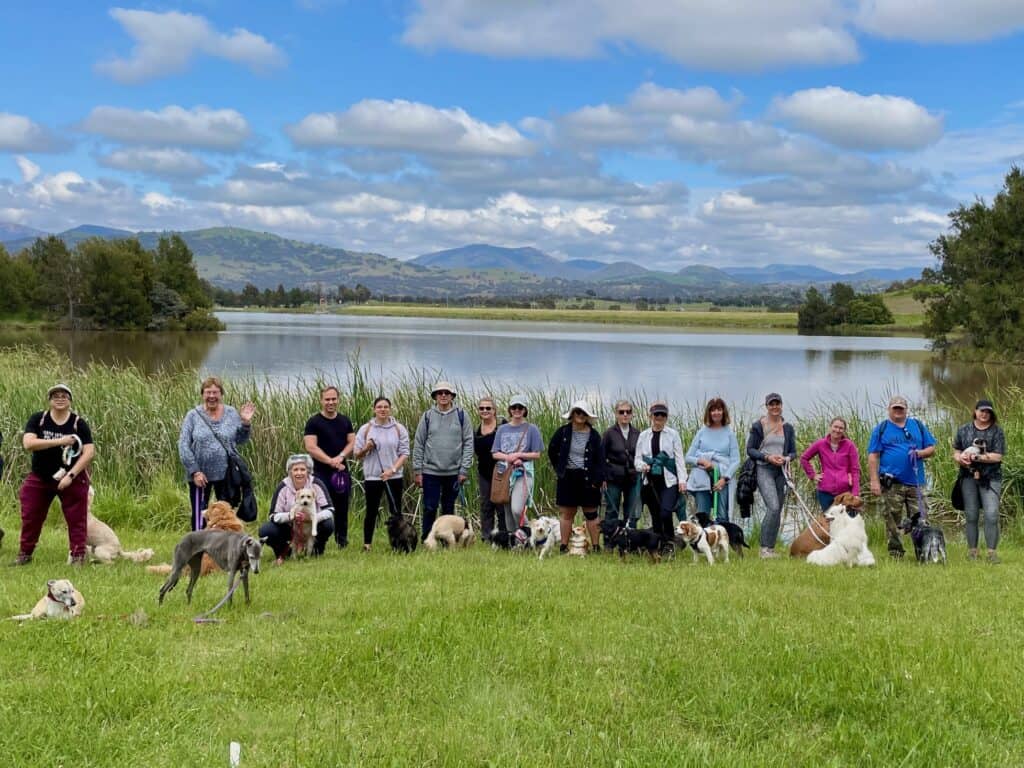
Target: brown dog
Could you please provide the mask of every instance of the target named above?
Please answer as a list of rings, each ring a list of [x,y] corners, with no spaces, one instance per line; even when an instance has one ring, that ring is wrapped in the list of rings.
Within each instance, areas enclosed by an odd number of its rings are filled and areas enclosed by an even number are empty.
[[[822,514],[812,520],[811,525],[800,533],[790,546],[790,557],[801,558],[805,557],[811,552],[823,549],[830,543],[829,522]],[[841,493],[835,497],[833,503],[856,509],[860,509],[863,505],[862,499],[849,493]]]
[[[245,531],[243,522],[237,517],[234,510],[226,501],[214,501],[202,513],[207,523],[206,529],[239,532]],[[204,553],[202,560],[200,575],[205,576],[213,572],[221,570],[214,560]],[[168,574],[173,570],[171,564],[165,564],[150,566],[146,569],[151,573]]]

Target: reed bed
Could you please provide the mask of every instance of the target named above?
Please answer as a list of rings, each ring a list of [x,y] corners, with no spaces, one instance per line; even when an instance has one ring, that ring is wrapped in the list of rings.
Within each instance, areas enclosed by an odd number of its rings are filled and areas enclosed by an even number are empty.
[[[97,512],[112,524],[154,530],[181,530],[188,515],[183,471],[177,456],[177,437],[184,414],[199,402],[199,378],[193,370],[172,370],[149,375],[132,366],[91,365],[80,369],[51,349],[20,347],[0,351],[0,429],[6,438],[2,449],[6,460],[3,478],[8,488],[16,487],[28,469],[29,456],[20,447],[20,436],[29,415],[45,407],[45,390],[56,381],[66,381],[75,392],[73,407],[90,423],[98,449],[93,478],[98,493]],[[236,405],[251,399],[257,406],[252,442],[241,450],[252,466],[262,511],[283,472],[285,457],[301,449],[304,421],[319,408],[318,389],[327,382],[341,385],[340,409],[358,426],[372,415],[372,400],[382,393],[392,399],[395,417],[413,431],[423,411],[430,406],[429,389],[441,372],[432,370],[410,370],[385,379],[356,358],[344,370],[319,374],[316,380],[292,382],[287,391],[254,374],[225,380],[225,402]],[[950,525],[961,522],[947,502],[956,474],[950,448],[957,425],[967,419],[972,404],[957,404],[951,409],[934,404],[915,414],[929,425],[941,448],[928,465],[935,513]],[[988,393],[998,405],[1000,423],[1007,434],[1008,452],[1004,467],[1003,511],[1014,531],[1020,518],[1024,447],[1024,394],[1019,387],[1003,387]],[[513,392],[525,392],[530,400],[530,419],[547,439],[563,421],[561,415],[573,399],[588,393],[524,386],[502,381],[468,391],[460,386],[459,404],[475,422],[475,399],[487,393],[503,404]],[[831,418],[839,414],[849,421],[849,436],[859,445],[864,463],[869,434],[877,420],[858,415],[873,410],[868,404],[838,399],[805,410],[795,421],[800,449],[824,434]],[[699,426],[703,403],[673,403],[670,421],[687,443]],[[537,503],[543,511],[553,507],[555,477],[548,461],[538,461]],[[10,528],[16,512],[15,493],[0,496],[0,517]],[[636,426],[646,427],[646,395],[635,392]],[[734,423],[742,448],[751,418],[741,414]],[[475,474],[470,473],[467,513],[477,510]],[[407,511],[415,510],[418,497],[409,481],[405,501]],[[610,423],[612,403],[590,398],[607,415],[598,428]],[[813,503],[813,491],[797,471],[802,497]],[[354,494],[352,511],[357,520],[363,511],[362,495]],[[755,409],[742,405],[734,410],[750,412]]]

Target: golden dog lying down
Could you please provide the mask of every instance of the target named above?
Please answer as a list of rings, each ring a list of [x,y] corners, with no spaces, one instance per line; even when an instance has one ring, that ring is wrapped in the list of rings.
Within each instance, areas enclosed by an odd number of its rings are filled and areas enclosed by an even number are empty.
[[[71,619],[80,616],[84,608],[85,602],[83,597],[69,580],[48,580],[46,595],[38,601],[31,613],[12,616],[12,620],[53,619]]]

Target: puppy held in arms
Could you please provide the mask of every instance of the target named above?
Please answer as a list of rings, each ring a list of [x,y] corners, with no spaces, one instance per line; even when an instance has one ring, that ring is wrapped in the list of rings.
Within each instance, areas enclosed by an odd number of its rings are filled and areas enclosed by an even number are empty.
[[[69,580],[48,580],[46,595],[38,601],[31,613],[12,616],[11,620],[54,619],[71,619],[80,616],[84,608],[85,602],[83,597]]]
[[[848,567],[859,566],[871,566],[875,564],[874,557],[867,545],[868,541],[863,517],[855,508],[840,504],[834,504],[823,514],[829,525],[829,542],[824,548],[810,552],[807,556],[807,562],[815,565],[824,566],[844,565]]]
[[[315,493],[311,487],[301,488],[296,493],[295,500],[289,511],[289,519],[292,524],[291,546],[294,556],[312,556],[317,533],[317,521],[318,511]]]
[[[450,549],[458,546],[467,548],[473,540],[473,531],[468,521],[464,518],[457,515],[440,515],[435,521],[428,535],[424,541],[424,546],[431,551],[436,551],[441,544]]]

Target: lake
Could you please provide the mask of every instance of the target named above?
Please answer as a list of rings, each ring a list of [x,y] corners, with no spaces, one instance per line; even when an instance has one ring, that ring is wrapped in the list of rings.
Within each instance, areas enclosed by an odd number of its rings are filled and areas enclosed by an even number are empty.
[[[640,392],[667,400],[678,409],[698,407],[710,396],[720,395],[741,412],[756,412],[768,390],[782,393],[789,415],[806,414],[816,403],[842,404],[844,412],[877,413],[894,391],[906,394],[913,404],[972,402],[989,383],[1021,384],[1024,374],[1019,366],[981,367],[935,360],[920,337],[801,336],[791,332],[712,331],[605,325],[235,312],[217,313],[228,326],[221,334],[2,332],[0,344],[48,342],[82,365],[92,362],[130,362],[147,371],[175,365],[228,377],[239,373],[254,374],[286,389],[319,378],[343,383],[353,356],[375,377],[387,382],[426,368],[476,392],[523,387],[564,390],[609,404],[619,396]]]

